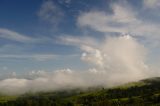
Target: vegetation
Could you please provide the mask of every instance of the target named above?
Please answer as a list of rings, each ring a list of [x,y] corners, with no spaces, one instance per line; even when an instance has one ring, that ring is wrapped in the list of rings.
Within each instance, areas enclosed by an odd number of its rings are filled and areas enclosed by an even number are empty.
[[[19,96],[1,96],[0,99],[0,106],[160,106],[160,78],[151,78],[153,79],[148,79],[137,82],[126,84],[125,85],[114,88],[107,89],[101,88],[92,88],[85,91],[80,90],[78,89],[67,91],[48,92],[44,92],[33,94],[27,94]]]

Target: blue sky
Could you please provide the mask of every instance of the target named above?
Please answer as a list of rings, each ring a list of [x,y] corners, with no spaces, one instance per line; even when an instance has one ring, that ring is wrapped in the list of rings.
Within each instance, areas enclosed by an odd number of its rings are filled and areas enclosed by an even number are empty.
[[[90,0],[1,0],[0,3],[0,71],[2,73],[9,73],[13,72],[20,73],[25,73],[34,70],[40,70],[51,71],[59,69],[63,69],[68,68],[76,70],[83,70],[94,67],[91,63],[90,55],[96,57],[94,61],[98,61],[97,57],[97,49],[99,50],[101,44],[97,46],[100,42],[104,42],[104,38],[112,37],[121,36],[128,34],[135,39],[149,51],[148,54],[147,63],[155,64],[159,60],[160,34],[159,28],[160,18],[159,12],[160,8],[160,2],[157,0]],[[94,54],[84,47],[93,46],[93,48],[96,44],[95,56]],[[89,64],[84,61],[87,61],[82,57],[88,53],[87,62],[89,60]],[[104,52],[103,50],[100,52]]]

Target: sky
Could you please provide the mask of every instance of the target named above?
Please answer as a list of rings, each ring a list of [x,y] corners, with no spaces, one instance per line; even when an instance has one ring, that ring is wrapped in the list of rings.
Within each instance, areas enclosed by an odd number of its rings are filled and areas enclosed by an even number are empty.
[[[141,79],[145,72],[145,76],[158,73],[160,55],[160,29],[159,31],[160,23],[160,17],[159,13],[160,9],[160,0],[87,0],[0,0],[0,76],[9,75],[14,76],[27,73],[31,74],[56,71],[59,70],[70,70],[83,71],[88,70],[92,72],[97,72],[97,70],[106,71],[107,69],[107,74],[117,76],[117,71],[112,70],[119,70],[118,73],[121,73],[122,70],[133,70],[131,71],[125,71],[125,73],[136,73],[133,75],[141,77]],[[146,70],[144,71],[138,71],[140,70]]]
[[[89,11],[91,8],[95,8],[100,9],[102,6],[105,7],[103,0],[97,3],[97,1],[84,0],[80,1],[62,0],[48,0],[50,1],[44,0],[18,0],[14,1],[6,0],[0,0],[0,12],[1,16],[0,21],[0,43],[1,47],[0,54],[0,67],[1,73],[8,73],[15,72],[22,73],[33,70],[46,70],[51,71],[55,69],[64,68],[74,68],[78,69],[83,67],[85,68],[88,66],[82,66],[85,65],[79,58],[81,55],[80,51],[74,47],[62,44],[58,42],[59,37],[68,35],[79,36],[85,35],[83,31],[78,27],[76,23],[77,19],[81,12]]]

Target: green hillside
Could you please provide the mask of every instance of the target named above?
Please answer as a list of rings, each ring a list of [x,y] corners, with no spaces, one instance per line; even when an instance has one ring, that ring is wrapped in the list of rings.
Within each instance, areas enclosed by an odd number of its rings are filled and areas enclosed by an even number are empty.
[[[97,88],[90,88],[84,91],[84,90],[77,89],[71,90],[52,92],[42,92],[33,94],[29,93],[24,95],[18,96],[1,96],[0,99],[0,106],[160,106],[160,79],[158,76],[157,78],[153,78],[142,80],[138,82],[134,82],[126,84],[116,87],[108,89],[105,89],[101,87]]]

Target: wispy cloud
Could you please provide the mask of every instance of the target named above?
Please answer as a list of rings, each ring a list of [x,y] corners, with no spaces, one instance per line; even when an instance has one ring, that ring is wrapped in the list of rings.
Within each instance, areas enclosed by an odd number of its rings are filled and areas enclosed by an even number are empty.
[[[54,25],[55,26],[59,24],[59,22],[63,21],[62,20],[63,15],[64,17],[64,13],[61,9],[61,8],[56,5],[53,0],[48,0],[44,2],[43,3],[41,6],[40,10],[38,12],[38,16],[45,21],[50,23]]]
[[[92,45],[93,46],[94,45],[95,47],[97,42],[98,44],[97,40],[92,37],[87,36],[81,37],[75,37],[68,35],[66,36],[61,36],[57,38],[58,42],[57,43],[69,45],[79,46],[80,45]]]
[[[140,14],[128,5],[130,4],[125,4],[113,3],[115,4],[111,5],[113,13],[112,14],[108,14],[104,11],[96,11],[92,10],[89,12],[85,12],[81,14],[80,15],[77,20],[77,25],[82,28],[86,28],[87,27],[97,31],[105,33],[110,32],[127,33],[129,33],[135,36],[141,36],[146,37],[150,39],[160,39],[159,33],[160,33],[159,27],[160,27],[158,24],[147,22],[146,21],[141,19],[137,16]]]
[[[11,40],[21,42],[32,42],[36,40],[28,36],[18,33],[17,32],[2,28],[0,28],[0,38]]]
[[[143,0],[144,7],[146,8],[153,9],[160,8],[160,1],[158,0]]]
[[[126,27],[130,26],[131,24],[137,22],[135,23],[140,23],[138,22],[137,21],[137,20],[135,16],[136,12],[135,14],[129,7],[127,9],[122,6],[123,5],[117,4],[113,4],[115,5],[112,5],[113,14],[106,14],[106,12],[104,11],[93,11],[91,10],[90,12],[86,12],[81,14],[80,15],[77,20],[77,24],[81,27],[88,27],[93,29],[97,31],[104,32],[126,32],[129,30]]]
[[[32,59],[31,60],[41,61],[45,61],[54,59],[59,55],[49,54],[29,54],[31,55],[27,54],[29,55],[23,54],[0,54],[0,58],[3,59],[28,59],[26,60],[30,59],[28,60]]]
[[[31,36],[23,34],[22,34],[18,32],[10,30],[11,29],[0,28],[0,39],[4,39],[5,40],[3,41],[8,40],[24,43],[32,44],[47,43],[45,42],[49,43],[53,43],[53,39],[47,36],[42,35],[44,36],[42,36],[34,37],[30,35]]]
[[[62,3],[69,4],[73,1],[71,0],[58,0],[59,3],[64,4]]]

